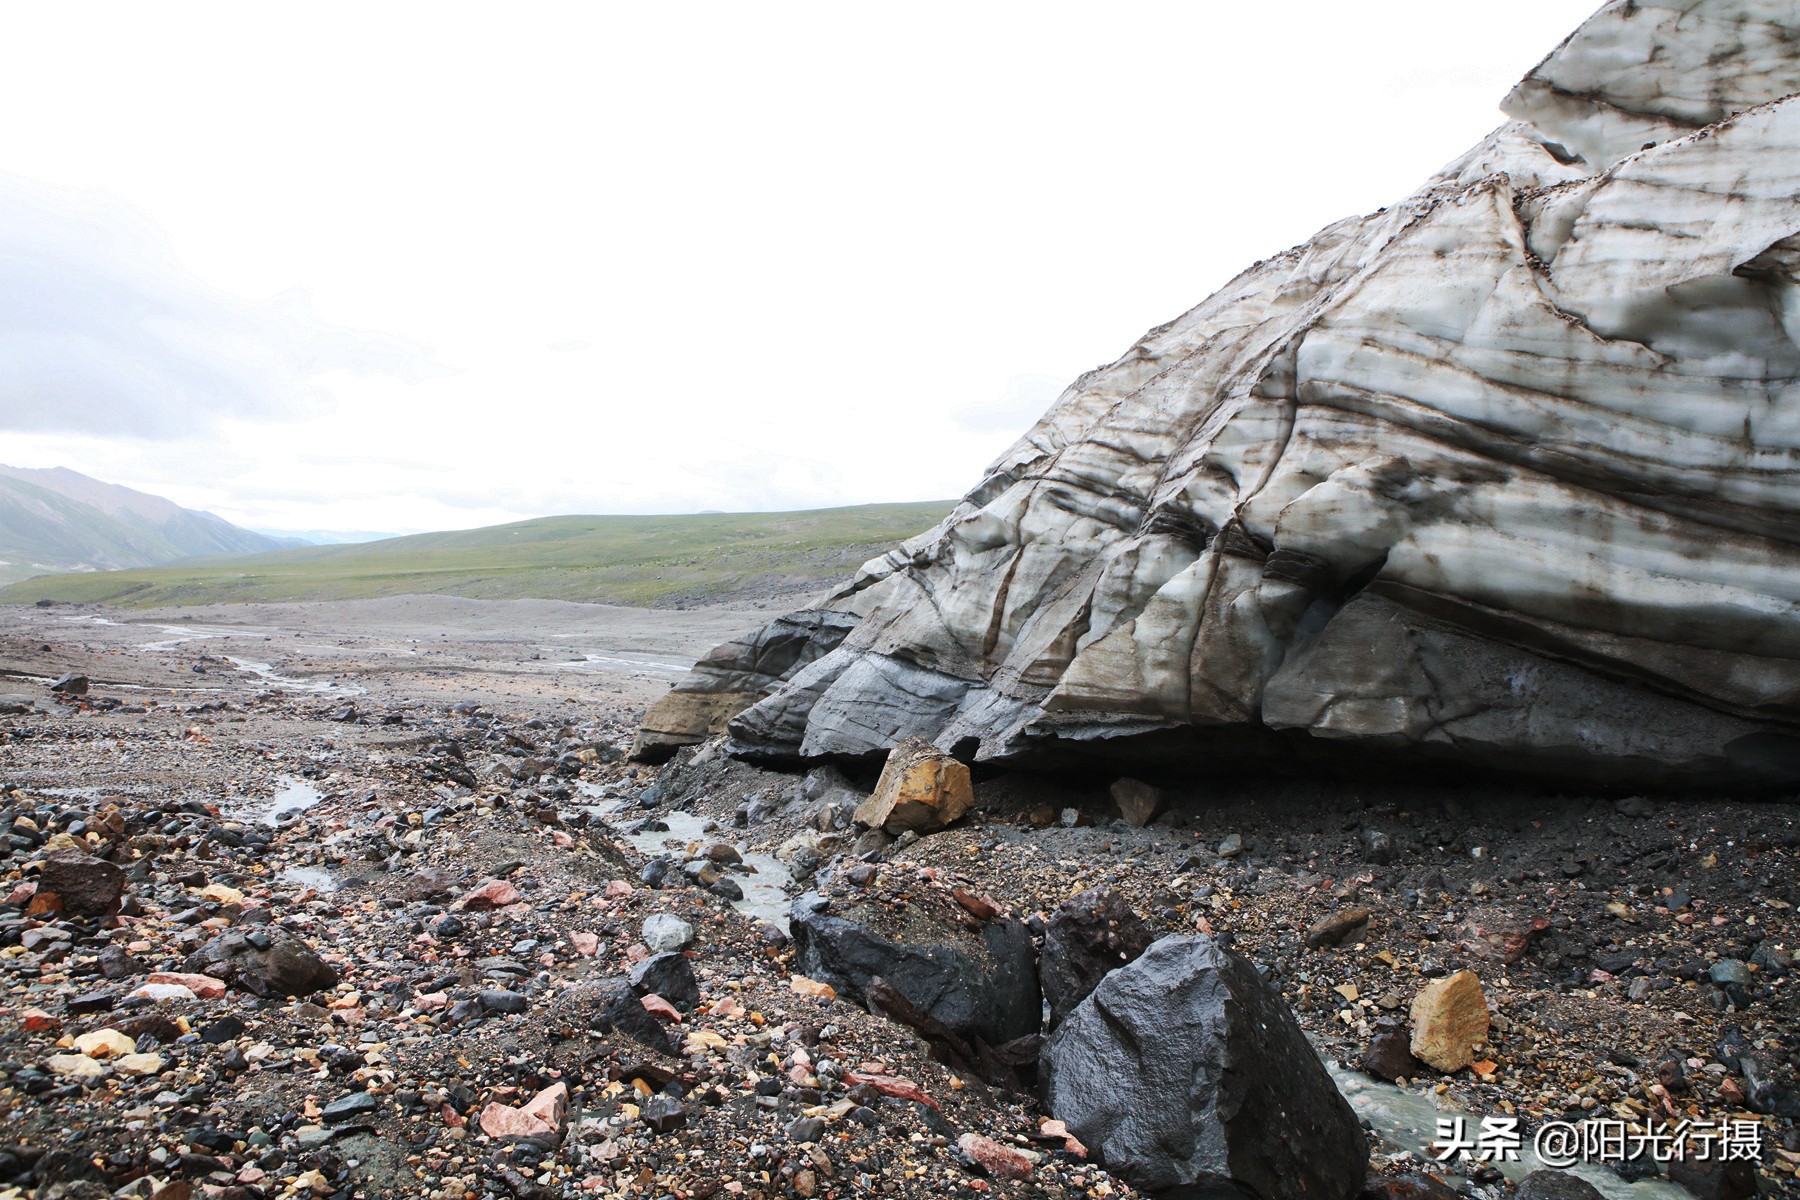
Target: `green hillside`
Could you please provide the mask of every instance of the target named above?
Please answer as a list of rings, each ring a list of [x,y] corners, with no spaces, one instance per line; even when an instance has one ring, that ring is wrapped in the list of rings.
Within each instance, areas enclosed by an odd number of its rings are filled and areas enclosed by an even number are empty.
[[[779,513],[654,516],[562,516],[458,532],[422,534],[360,544],[312,547],[197,561],[159,568],[43,576],[0,589],[0,603],[30,603],[42,599],[146,607],[256,601],[353,599],[415,593],[498,599],[537,598],[645,606],[671,606],[772,596],[824,585],[846,576],[867,559],[938,522],[954,505],[946,501]]]

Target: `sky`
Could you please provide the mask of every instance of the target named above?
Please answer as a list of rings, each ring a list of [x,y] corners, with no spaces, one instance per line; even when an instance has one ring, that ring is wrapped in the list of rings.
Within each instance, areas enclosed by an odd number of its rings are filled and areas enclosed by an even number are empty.
[[[1597,0],[1517,0],[1501,8],[1430,0],[1053,3],[336,3],[9,5],[0,14],[0,330],[0,463],[68,467],[262,529],[416,532],[559,514],[775,510],[960,496],[1077,374],[1111,359],[1253,262],[1302,241],[1330,221],[1395,202],[1492,128],[1508,88],[1595,8]]]

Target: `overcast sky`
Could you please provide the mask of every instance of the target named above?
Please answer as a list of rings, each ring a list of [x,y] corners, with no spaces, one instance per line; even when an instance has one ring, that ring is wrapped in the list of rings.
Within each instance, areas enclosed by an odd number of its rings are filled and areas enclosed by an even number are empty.
[[[1434,0],[1136,3],[681,4],[9,4],[0,14],[0,463],[68,466],[262,528],[416,531],[559,513],[778,509],[958,496],[1077,373],[1108,360],[1245,267],[1339,218],[1395,201],[1495,125],[1505,91],[1595,7],[1596,0],[1516,0],[1500,8]]]

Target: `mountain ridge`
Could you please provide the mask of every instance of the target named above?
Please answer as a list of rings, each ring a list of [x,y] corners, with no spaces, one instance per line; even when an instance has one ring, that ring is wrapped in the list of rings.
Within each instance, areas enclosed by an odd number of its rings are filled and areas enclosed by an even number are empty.
[[[84,572],[154,566],[196,557],[261,552],[283,548],[283,541],[245,530],[211,513],[185,508],[166,498],[92,478],[65,467],[23,468],[0,465],[0,582],[12,582],[45,573]]]

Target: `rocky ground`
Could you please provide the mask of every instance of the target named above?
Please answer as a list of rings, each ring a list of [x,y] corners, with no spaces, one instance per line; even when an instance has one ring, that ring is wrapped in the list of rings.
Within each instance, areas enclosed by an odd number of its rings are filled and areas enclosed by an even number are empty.
[[[874,783],[874,768],[783,776],[699,750],[659,770],[623,760],[638,714],[705,645],[759,618],[712,611],[638,615],[584,607],[390,601],[152,614],[30,609],[0,613],[0,691],[24,694],[0,728],[0,982],[0,1196],[1027,1196],[1133,1194],[1045,1123],[1021,1064],[977,1061],[944,1032],[873,1015],[808,978],[788,937],[730,903],[757,851],[773,853],[837,910],[901,934],[946,913],[976,931],[1015,917],[1037,931],[1074,893],[1112,886],[1154,934],[1211,932],[1267,969],[1319,1050],[1353,1067],[1378,1043],[1374,1066],[1471,1114],[1517,1114],[1525,1125],[1576,1116],[1746,1118],[1762,1127],[1761,1188],[1799,1193],[1794,1076],[1800,1027],[1792,973],[1800,809],[1792,801],[1546,796],[1353,785],[1165,785],[1166,810],[1141,829],[1123,822],[1104,778],[975,777],[973,812],[947,830],[897,840],[856,830],[849,816]],[[1408,1059],[1391,1044],[1420,988],[1464,968],[1475,971],[1495,1019],[1477,1062],[1446,1075]],[[713,829],[649,863],[639,851],[675,813],[695,814]],[[1502,1195],[1512,1186],[1473,1166],[1415,1186]],[[1427,1147],[1380,1142],[1377,1168],[1419,1175]],[[45,684],[71,670],[91,680],[84,695],[53,694]],[[1694,1186],[1739,1195],[1718,1177]]]

